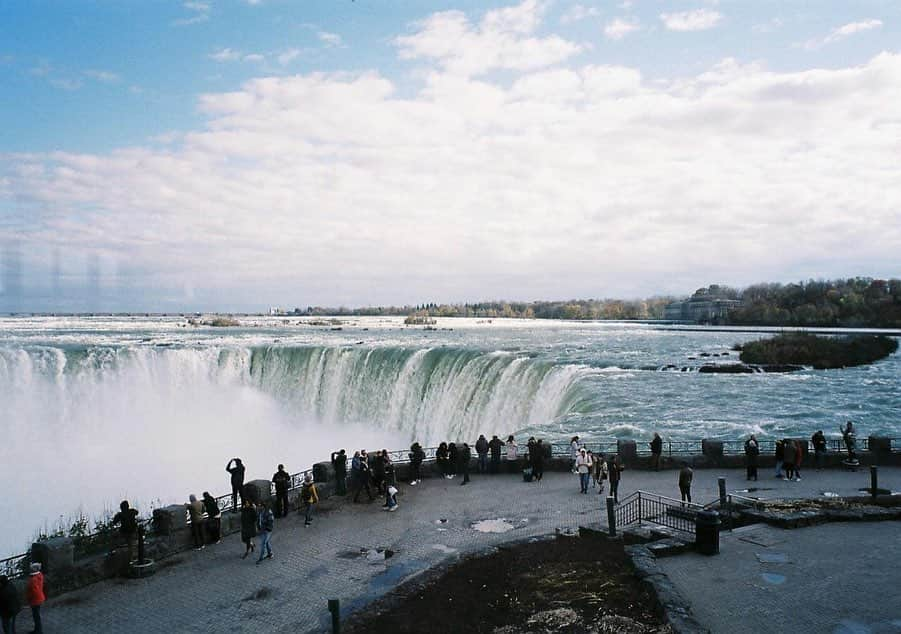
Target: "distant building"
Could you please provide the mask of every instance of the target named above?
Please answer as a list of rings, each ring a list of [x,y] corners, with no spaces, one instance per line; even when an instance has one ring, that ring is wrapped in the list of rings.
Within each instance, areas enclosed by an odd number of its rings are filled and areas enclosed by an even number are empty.
[[[741,306],[741,300],[717,296],[720,287],[714,285],[707,289],[700,289],[692,297],[685,301],[671,303],[664,308],[664,318],[668,320],[683,321],[690,321],[698,323],[720,323],[725,321],[729,311]]]
[[[281,315],[282,313],[281,309],[278,307],[270,307],[269,310],[269,314],[270,316],[274,316]]]

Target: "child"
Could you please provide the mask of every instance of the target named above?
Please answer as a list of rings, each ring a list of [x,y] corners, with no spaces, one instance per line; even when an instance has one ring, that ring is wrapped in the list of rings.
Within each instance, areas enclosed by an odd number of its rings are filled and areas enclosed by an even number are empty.
[[[398,506],[396,497],[399,489],[392,485],[388,485],[386,492],[386,507],[384,510],[393,512],[397,510]]]

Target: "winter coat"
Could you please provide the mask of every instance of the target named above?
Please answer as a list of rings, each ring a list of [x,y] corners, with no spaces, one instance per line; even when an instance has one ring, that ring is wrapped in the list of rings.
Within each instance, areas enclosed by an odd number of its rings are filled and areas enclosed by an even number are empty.
[[[517,460],[518,456],[518,446],[514,441],[510,441],[506,443],[506,459],[509,461],[513,461]]]
[[[314,483],[306,483],[302,485],[301,494],[301,502],[308,504],[315,504],[319,502],[318,493]]]
[[[241,533],[242,541],[246,541],[254,537],[257,533],[257,523],[258,519],[256,510],[252,507],[241,507]]]
[[[655,438],[650,442],[650,447],[652,454],[662,454],[662,440],[659,436],[655,436]]]
[[[464,445],[458,452],[458,463],[461,468],[468,464],[471,459],[471,451],[468,446]]]
[[[10,618],[16,615],[21,609],[21,601],[15,585],[12,581],[8,581],[0,590],[0,616],[6,618]]]
[[[784,443],[783,454],[783,461],[784,465],[789,466],[793,466],[795,463],[795,458],[796,454],[795,443],[792,441],[788,441]]]
[[[759,445],[755,440],[748,439],[745,444],[745,451],[747,466],[755,467],[758,466]]]
[[[42,605],[46,599],[44,591],[44,576],[42,572],[37,572],[30,575],[26,585],[26,596],[29,606],[33,607]]]
[[[504,445],[502,441],[497,438],[493,438],[488,444],[490,451],[491,451],[492,459],[496,460],[500,459],[501,450]]]
[[[276,491],[279,492],[283,492],[288,490],[291,479],[291,475],[285,471],[278,471],[272,476],[272,481],[275,485]]]
[[[579,474],[588,474],[591,472],[592,462],[591,457],[584,455],[580,454],[576,459],[576,468]]]
[[[484,454],[488,453],[489,449],[489,444],[487,440],[486,440],[484,436],[480,436],[478,440],[476,441],[475,446],[476,452],[479,454]]]
[[[196,500],[185,505],[188,510],[192,524],[198,524],[203,522],[203,514],[204,508],[202,502],[198,500]]]
[[[621,479],[621,472],[624,467],[620,464],[613,460],[610,460],[608,464],[608,476],[611,483],[618,483]]]
[[[245,467],[243,464],[239,465],[236,465],[232,467],[227,467],[226,470],[230,473],[231,477],[231,483],[233,487],[238,487],[242,486],[244,482],[245,472]]]
[[[691,468],[686,466],[681,469],[679,475],[679,488],[682,489],[689,488],[691,485],[693,477],[693,472]]]
[[[210,518],[215,518],[221,516],[221,510],[218,505],[214,497],[209,497],[204,497],[203,502],[204,509]]]
[[[272,532],[274,529],[274,515],[271,509],[263,509],[259,515],[259,528],[261,532]]]

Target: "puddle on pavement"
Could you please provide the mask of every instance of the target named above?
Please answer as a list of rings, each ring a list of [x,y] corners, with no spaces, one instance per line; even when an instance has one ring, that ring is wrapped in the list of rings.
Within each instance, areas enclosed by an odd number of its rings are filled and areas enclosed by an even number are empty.
[[[762,573],[762,577],[764,581],[770,584],[775,585],[781,585],[786,581],[786,577],[784,575],[773,573]]]
[[[471,528],[479,532],[488,533],[504,533],[513,529],[514,529],[514,525],[504,518],[484,520],[471,524]]]
[[[383,571],[373,577],[370,582],[370,589],[376,589],[393,588],[401,581],[408,576],[426,569],[427,563],[416,560],[404,562],[399,562],[389,566]]]
[[[361,548],[358,550],[345,551],[338,553],[337,557],[343,559],[352,560],[361,558],[374,563],[380,562],[390,558],[397,552],[390,549],[379,548],[373,549]]]
[[[764,563],[790,563],[787,555],[783,553],[756,553],[756,556],[759,562]]]

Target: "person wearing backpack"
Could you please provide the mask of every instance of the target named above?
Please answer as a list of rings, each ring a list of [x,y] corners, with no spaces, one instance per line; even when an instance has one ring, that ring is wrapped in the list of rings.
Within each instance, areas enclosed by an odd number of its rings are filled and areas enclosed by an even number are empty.
[[[314,505],[319,502],[318,494],[311,474],[306,474],[301,490],[301,501],[303,506],[305,517],[304,526],[311,526]]]

